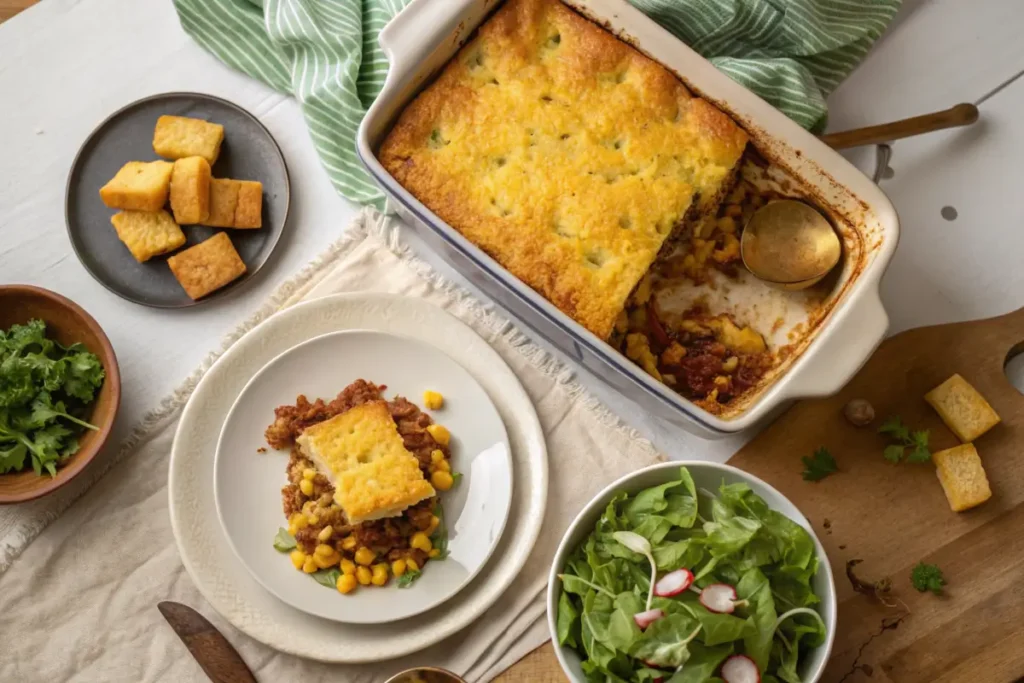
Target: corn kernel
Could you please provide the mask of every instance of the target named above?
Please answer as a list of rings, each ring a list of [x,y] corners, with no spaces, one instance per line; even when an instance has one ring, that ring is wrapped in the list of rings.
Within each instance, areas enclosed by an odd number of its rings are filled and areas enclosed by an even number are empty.
[[[436,558],[440,555],[440,551],[438,549],[434,548],[435,549],[431,549],[428,553],[428,557],[433,558],[431,559]]]
[[[320,555],[314,555],[314,561],[320,569],[326,569],[340,563],[341,555],[335,551],[332,554],[324,556]]]
[[[407,564],[405,560],[400,559],[392,562],[391,567],[392,574],[396,577],[400,577],[406,572],[406,568]]]
[[[739,359],[735,356],[733,356],[728,358],[723,362],[722,369],[724,372],[731,373],[737,369]]]
[[[360,547],[355,553],[354,558],[356,563],[362,565],[367,566],[371,564],[375,558],[375,553],[367,547]]]
[[[449,472],[441,471],[436,471],[431,476],[431,483],[434,488],[441,491],[446,491],[450,489],[455,481]]]
[[[405,562],[406,562],[406,571],[419,571],[419,566],[415,560],[411,558],[407,558]]]
[[[352,550],[356,548],[357,542],[356,538],[353,536],[349,536],[342,540],[342,549],[347,550]]]
[[[355,563],[347,558],[344,558],[340,560],[339,566],[342,573],[349,575],[354,575],[356,571],[356,567]]]
[[[730,216],[724,216],[717,219],[717,226],[720,231],[726,234],[733,234],[736,232],[737,228],[736,222],[734,218]]]
[[[412,537],[410,541],[410,545],[412,548],[421,550],[428,553],[432,548],[432,544],[428,536],[422,532],[417,532]]]
[[[357,585],[357,580],[355,576],[351,574],[344,574],[339,577],[336,583],[336,588],[340,593],[347,594],[353,591]]]
[[[432,514],[430,524],[426,532],[428,535],[432,535],[433,533],[438,527],[440,523],[440,518]]]
[[[719,375],[714,377],[713,381],[714,385],[721,388],[725,388],[729,385],[730,381],[728,377],[724,375]]]
[[[307,500],[302,507],[302,512],[307,515],[312,514],[316,503],[311,500]]]
[[[289,524],[294,526],[299,529],[305,528],[309,524],[309,520],[307,516],[301,512],[297,512],[292,515],[289,519]]]
[[[370,585],[372,578],[372,574],[370,569],[364,566],[361,566],[356,568],[356,578],[361,585]]]
[[[302,571],[306,573],[315,573],[318,569],[313,556],[310,555],[305,558],[302,568]]]
[[[325,543],[330,539],[333,534],[333,526],[329,525],[321,530],[318,535],[318,539],[320,542]]]
[[[372,568],[371,581],[374,585],[381,586],[385,585],[388,580],[388,565],[385,563],[381,563],[373,566]]]
[[[294,537],[300,529],[293,523],[289,523],[288,528],[288,534]]]
[[[304,496],[312,496],[314,489],[313,482],[308,479],[302,479],[299,485],[300,490]]]
[[[307,517],[309,525],[314,525],[318,524],[320,520],[318,515],[314,514],[312,514]]]
[[[336,552],[334,548],[329,545],[321,544],[317,545],[314,551],[314,555],[317,556],[328,557],[332,555]]]
[[[430,410],[437,410],[443,407],[444,399],[440,393],[428,390],[423,392],[423,399],[425,407]]]
[[[724,212],[725,215],[731,217],[737,217],[742,215],[742,208],[738,205],[733,204],[731,205],[727,205]]]
[[[431,453],[431,462],[436,464],[445,460],[444,453],[439,449],[434,449]]]
[[[439,445],[446,446],[450,443],[450,433],[444,426],[437,424],[432,424],[426,427],[426,430]]]
[[[312,468],[305,468],[302,473],[302,478],[305,480],[311,481],[315,478],[316,474],[316,470]]]
[[[302,569],[306,559],[306,553],[298,549],[296,549],[291,551],[289,555],[291,561],[293,565],[296,569]]]
[[[435,464],[435,471],[450,472],[451,468],[449,463],[447,460],[443,460],[440,462]]]

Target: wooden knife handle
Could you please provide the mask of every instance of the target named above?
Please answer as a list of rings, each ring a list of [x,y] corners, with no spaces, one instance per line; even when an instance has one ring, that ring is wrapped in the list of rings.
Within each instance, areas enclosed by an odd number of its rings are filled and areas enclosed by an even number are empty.
[[[886,142],[944,129],[972,124],[979,119],[979,111],[975,105],[968,103],[961,103],[949,109],[879,125],[824,135],[819,138],[834,149],[842,149]]]

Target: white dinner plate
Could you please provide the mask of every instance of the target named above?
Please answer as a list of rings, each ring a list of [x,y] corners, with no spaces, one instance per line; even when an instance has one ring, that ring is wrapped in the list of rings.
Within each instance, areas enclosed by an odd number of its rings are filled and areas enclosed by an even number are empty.
[[[214,469],[214,493],[219,517],[232,547],[245,566],[264,587],[286,603],[314,615],[346,623],[386,623],[419,614],[449,599],[480,571],[498,543],[508,515],[512,492],[512,465],[506,429],[488,395],[465,369],[436,347],[409,337],[365,330],[325,334],[288,349],[257,372],[241,392],[225,421],[217,448]],[[440,495],[449,536],[448,557],[443,561],[429,561],[415,584],[401,590],[393,580],[386,587],[365,587],[344,595],[295,569],[287,555],[274,549],[272,541],[279,528],[287,525],[281,505],[281,489],[287,482],[288,451],[266,450],[265,429],[274,421],[274,409],[283,404],[293,404],[299,394],[329,402],[345,387],[360,378],[385,386],[384,398],[404,397],[423,408],[421,397],[425,389],[439,392],[445,398],[442,410],[427,412],[451,432],[451,469],[463,475],[456,486]]]
[[[203,377],[183,410],[172,447],[168,483],[170,516],[175,539],[185,568],[203,596],[224,619],[249,636],[279,651],[321,661],[341,663],[373,662],[400,657],[432,645],[470,625],[495,602],[521,570],[534,545],[543,520],[548,482],[545,439],[531,400],[500,355],[469,327],[436,306],[423,300],[378,293],[353,293],[325,297],[296,305],[278,313],[234,343]],[[274,358],[297,344],[330,332],[368,329],[414,337],[453,354],[457,361],[484,389],[507,429],[513,464],[512,502],[509,517],[493,557],[467,586],[446,602],[425,613],[389,624],[345,624],[315,617],[287,605],[261,586],[234,554],[217,516],[213,487],[215,447],[231,406],[253,375]]]

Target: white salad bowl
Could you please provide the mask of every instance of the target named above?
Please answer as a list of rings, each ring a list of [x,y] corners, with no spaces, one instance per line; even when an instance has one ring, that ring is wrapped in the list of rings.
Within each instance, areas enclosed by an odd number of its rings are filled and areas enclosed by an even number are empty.
[[[610,500],[621,491],[631,494],[678,479],[680,467],[687,468],[697,488],[717,491],[721,484],[745,483],[770,506],[807,530],[813,540],[819,563],[818,571],[812,580],[812,588],[821,601],[816,607],[826,626],[826,639],[822,645],[809,651],[798,672],[803,683],[817,683],[823,674],[834,642],[837,619],[837,598],[833,574],[826,554],[810,523],[796,507],[781,493],[761,479],[729,465],[700,461],[671,461],[650,466],[622,477],[598,493],[578,514],[562,538],[550,570],[547,597],[548,624],[556,656],[567,677],[574,683],[588,683],[581,667],[581,657],[572,647],[558,645],[557,613],[562,587],[559,577],[569,557],[581,542],[592,532]]]

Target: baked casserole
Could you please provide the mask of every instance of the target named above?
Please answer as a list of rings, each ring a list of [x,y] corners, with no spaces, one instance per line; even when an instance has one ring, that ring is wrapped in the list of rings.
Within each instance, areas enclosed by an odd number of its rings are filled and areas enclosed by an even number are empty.
[[[265,436],[270,447],[291,449],[287,470],[289,483],[282,489],[282,507],[289,526],[279,534],[274,547],[289,552],[294,567],[347,594],[358,586],[385,585],[394,576],[401,588],[410,584],[430,559],[445,559],[447,535],[438,493],[449,490],[459,477],[451,470],[448,431],[404,397],[384,400],[385,387],[360,379],[344,389],[331,402],[299,396],[294,405],[279,406]]]
[[[608,340],[631,295],[669,241],[680,233],[700,234],[732,186],[747,142],[747,134],[721,110],[691,93],[674,74],[556,0],[507,0],[431,84],[405,109],[379,150],[383,166],[425,205],[516,276],[600,338]]]

